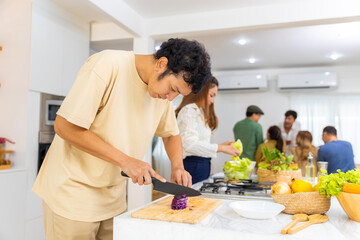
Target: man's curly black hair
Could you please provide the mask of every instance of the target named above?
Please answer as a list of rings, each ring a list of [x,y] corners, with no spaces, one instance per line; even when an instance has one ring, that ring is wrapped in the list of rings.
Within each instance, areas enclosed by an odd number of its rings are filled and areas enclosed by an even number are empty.
[[[165,57],[168,59],[167,70],[159,76],[159,80],[160,79],[169,74],[183,74],[184,79],[192,89],[192,93],[198,93],[211,77],[210,58],[203,45],[196,41],[191,41],[186,39],[178,38],[172,38],[167,41],[162,43],[159,50],[154,54],[155,59],[160,59],[161,57]]]

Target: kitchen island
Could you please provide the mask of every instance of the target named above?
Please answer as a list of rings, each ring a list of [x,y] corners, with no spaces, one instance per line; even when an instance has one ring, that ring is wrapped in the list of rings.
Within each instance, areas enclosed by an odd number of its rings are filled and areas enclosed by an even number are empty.
[[[131,212],[125,213],[114,218],[114,240],[150,239],[163,240],[204,239],[208,240],[212,239],[216,240],[223,239],[267,239],[307,239],[346,240],[344,239],[353,240],[360,239],[360,223],[355,221],[350,220],[339,204],[337,198],[332,198],[330,210],[326,213],[329,217],[329,221],[324,223],[313,225],[292,235],[283,235],[280,233],[282,228],[286,226],[291,220],[291,215],[281,213],[272,219],[262,220],[256,220],[244,218],[239,215],[230,208],[229,204],[235,200],[223,200],[222,204],[198,224],[189,224],[131,218]]]

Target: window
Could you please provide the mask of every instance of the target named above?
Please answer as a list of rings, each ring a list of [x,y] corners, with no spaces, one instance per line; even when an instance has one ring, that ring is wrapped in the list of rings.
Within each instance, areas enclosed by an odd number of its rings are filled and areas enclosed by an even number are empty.
[[[344,140],[350,142],[352,145],[355,157],[355,163],[360,163],[360,96],[356,95],[348,95],[342,94],[332,95],[322,94],[321,96],[313,94],[295,94],[291,96],[291,108],[298,112],[298,120],[301,124],[301,129],[310,131],[313,136],[313,144],[316,146],[320,146],[324,144],[322,140],[322,131],[324,127],[329,125],[334,126],[337,130],[339,140]]]

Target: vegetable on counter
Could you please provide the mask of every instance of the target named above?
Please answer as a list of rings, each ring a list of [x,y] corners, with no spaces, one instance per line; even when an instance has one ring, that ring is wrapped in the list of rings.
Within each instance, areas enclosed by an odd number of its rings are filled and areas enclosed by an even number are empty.
[[[173,200],[172,201],[171,208],[174,210],[182,210],[187,208],[188,198],[187,199],[186,194],[178,196],[174,196]]]
[[[275,183],[275,184],[271,186],[271,194],[290,194],[292,193],[291,190],[290,186],[285,182],[279,182]]]
[[[321,176],[319,182],[319,190],[320,194],[326,194],[328,198],[329,197],[331,196],[335,196],[337,197],[341,192],[356,193],[360,194],[360,169],[352,170],[351,170],[345,173],[341,172],[338,168],[337,173],[334,173]],[[324,170],[322,170],[322,173],[324,174],[327,172]]]
[[[241,155],[243,151],[243,147],[242,143],[240,139],[237,139],[237,141],[231,144],[233,145],[238,149],[240,153],[237,157],[232,156],[232,161],[227,161],[223,167],[224,172],[227,178],[230,179],[240,180],[241,179],[249,179],[254,166],[249,158],[244,158],[240,159],[240,155]]]
[[[242,159],[231,161],[226,162],[223,168],[225,174],[227,178],[232,179],[240,180],[241,179],[249,179],[254,165],[250,159],[246,158],[242,158]]]
[[[284,156],[284,153],[280,152],[279,150],[275,148],[271,150],[269,150],[267,146],[263,146],[262,150],[265,160],[264,162],[260,162],[258,165],[259,168],[274,171],[288,170],[292,170],[295,171],[299,169],[297,165],[297,164],[292,163],[294,156],[290,155],[287,157]]]

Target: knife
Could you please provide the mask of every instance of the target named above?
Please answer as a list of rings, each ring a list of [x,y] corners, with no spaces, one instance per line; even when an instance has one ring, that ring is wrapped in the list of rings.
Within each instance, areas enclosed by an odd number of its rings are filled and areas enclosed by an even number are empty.
[[[186,194],[187,197],[198,196],[202,194],[198,191],[194,189],[180,185],[169,182],[162,182],[159,180],[153,177],[151,177],[152,179],[152,183],[154,187],[154,191],[155,190],[166,193],[176,195],[174,196],[178,196]],[[121,175],[125,177],[129,177],[127,174],[122,171],[121,170]]]

